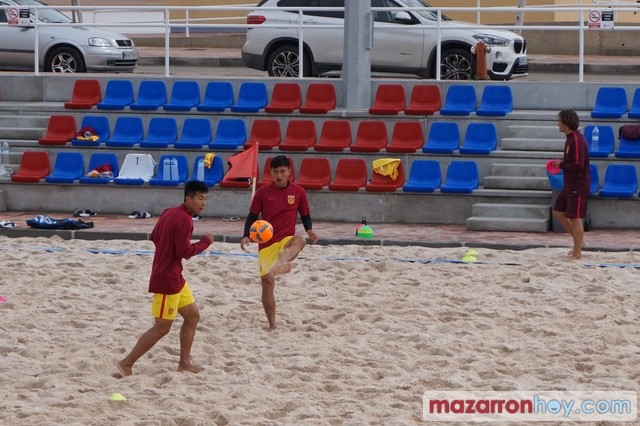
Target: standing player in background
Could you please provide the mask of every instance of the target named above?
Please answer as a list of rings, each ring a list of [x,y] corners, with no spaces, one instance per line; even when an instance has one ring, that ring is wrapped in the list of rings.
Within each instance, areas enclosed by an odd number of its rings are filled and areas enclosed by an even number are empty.
[[[588,146],[584,137],[578,129],[579,125],[579,118],[574,110],[562,110],[558,115],[558,130],[566,135],[563,160],[556,160],[555,165],[564,171],[563,182],[563,189],[557,198],[553,207],[553,215],[571,236],[573,240],[573,248],[569,255],[574,259],[580,259],[582,255],[582,249],[584,245],[584,234],[583,219],[586,215],[587,199],[590,194],[590,167]]]
[[[242,251],[251,242],[249,235],[251,225],[262,213],[262,218],[272,224],[274,231],[272,239],[259,245],[258,261],[262,287],[262,302],[271,331],[276,329],[275,315],[276,311],[276,304],[274,292],[276,275],[286,273],[291,270],[291,262],[302,251],[306,244],[305,238],[295,234],[296,221],[299,212],[306,233],[313,243],[317,242],[318,237],[312,229],[312,222],[305,189],[288,181],[291,171],[289,159],[283,155],[278,155],[272,159],[270,167],[273,182],[258,189],[253,198],[245,224],[243,237],[241,241]]]
[[[193,228],[193,216],[202,214],[208,200],[208,188],[203,181],[190,181],[185,184],[184,195],[184,202],[178,206],[166,209],[159,218],[150,236],[155,246],[155,251],[149,285],[149,292],[153,293],[151,314],[155,317],[154,325],[142,335],[130,353],[123,359],[115,363],[122,377],[131,375],[134,363],[168,333],[178,313],[184,320],[180,332],[180,355],[178,371],[199,372],[204,369],[191,363],[190,354],[199,318],[199,311],[189,287],[182,274],[182,259],[188,259],[206,250],[213,241],[213,236],[207,232],[197,243],[191,243]]]

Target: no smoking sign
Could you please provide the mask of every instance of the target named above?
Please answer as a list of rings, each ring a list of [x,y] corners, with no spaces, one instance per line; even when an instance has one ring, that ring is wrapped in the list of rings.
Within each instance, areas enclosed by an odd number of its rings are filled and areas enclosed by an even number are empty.
[[[614,24],[614,12],[610,8],[605,10],[590,10],[588,16],[588,27],[591,29],[612,29]]]

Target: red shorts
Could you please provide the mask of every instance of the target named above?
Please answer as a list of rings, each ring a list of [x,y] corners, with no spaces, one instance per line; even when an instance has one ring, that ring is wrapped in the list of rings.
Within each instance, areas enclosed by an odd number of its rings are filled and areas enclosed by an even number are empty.
[[[558,196],[553,207],[554,211],[564,212],[566,217],[571,219],[574,218],[585,218],[586,214],[587,200],[587,196],[573,194],[562,191]]]

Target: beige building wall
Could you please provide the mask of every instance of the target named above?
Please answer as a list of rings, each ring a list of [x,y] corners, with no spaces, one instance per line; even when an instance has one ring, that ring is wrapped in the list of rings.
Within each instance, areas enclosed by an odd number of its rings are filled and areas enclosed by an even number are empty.
[[[189,11],[189,17],[192,19],[199,19],[197,23],[209,24],[222,23],[234,23],[245,24],[248,11],[240,11],[200,12]],[[186,1],[182,0],[164,0],[165,6],[177,6],[182,7],[187,6],[229,6],[238,5],[257,4],[258,0],[190,0]],[[175,11],[170,12],[171,20],[185,18],[184,13]],[[212,19],[205,19],[207,18],[214,18]]]

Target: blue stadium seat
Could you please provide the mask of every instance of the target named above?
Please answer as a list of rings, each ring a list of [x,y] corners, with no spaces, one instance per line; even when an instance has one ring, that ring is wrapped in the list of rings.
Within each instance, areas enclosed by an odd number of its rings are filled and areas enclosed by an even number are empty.
[[[422,150],[425,153],[451,153],[460,147],[460,131],[457,123],[441,122],[435,122],[431,124],[426,143]]]
[[[477,98],[474,86],[463,84],[455,85],[450,86],[446,94],[444,106],[440,110],[440,115],[468,115],[476,110],[477,102]]]
[[[482,123],[471,123],[467,126],[464,144],[460,147],[459,151],[461,154],[484,155],[488,155],[497,148],[497,131],[495,125],[490,122],[484,122]]]
[[[161,156],[158,163],[157,172],[155,176],[148,181],[151,186],[178,186],[186,181],[188,177],[188,163],[186,157],[183,155],[167,154]],[[173,166],[171,162],[175,162]]]
[[[634,92],[631,108],[628,113],[628,118],[635,119],[640,119],[640,88],[636,88]]]
[[[243,145],[246,141],[246,129],[244,120],[240,119],[236,119],[224,118],[225,119],[220,119],[217,125],[215,137],[209,145],[209,149],[234,150]]]
[[[237,102],[230,107],[231,111],[236,112],[257,112],[268,104],[268,94],[266,84],[261,82],[246,82],[246,81],[241,84],[239,91]]]
[[[132,82],[128,80],[108,80],[103,100],[96,105],[98,109],[105,110],[122,110],[129,106],[133,102],[134,96],[134,90]]]
[[[223,162],[222,157],[216,155],[210,168],[204,168],[204,182],[208,187],[212,187],[219,183],[222,179],[224,174],[224,166]],[[190,179],[197,179],[197,174],[198,162],[204,159],[204,156],[200,155],[202,156],[197,156],[194,162],[192,174]]]
[[[95,146],[99,145],[110,138],[110,124],[108,119],[106,116],[88,115],[83,117],[80,128],[90,127],[94,129],[94,134],[100,137],[96,141],[86,140],[82,140],[75,138],[71,140],[72,145],[77,146]]]
[[[119,116],[116,120],[113,134],[110,139],[105,140],[105,145],[113,147],[132,147],[143,139],[144,132],[142,118],[135,116]]]
[[[93,153],[89,160],[89,164],[87,169],[89,172],[108,165],[111,169],[113,176],[111,177],[90,177],[86,175],[79,178],[79,182],[82,184],[107,184],[113,181],[113,177],[117,176],[119,169],[117,156],[113,153]]]
[[[140,146],[146,148],[167,148],[177,140],[178,133],[176,119],[172,117],[152,117],[149,122],[147,135],[144,139],[140,141]]]
[[[615,152],[615,158],[631,158],[633,159],[640,158],[640,140],[635,140],[627,139],[621,136],[620,135],[618,148]]]
[[[203,102],[196,106],[197,111],[208,112],[221,112],[231,107],[234,102],[234,93],[232,84],[229,82],[209,82],[206,87]]]
[[[513,111],[513,99],[511,89],[508,85],[491,85],[484,88],[479,108],[475,111],[478,116],[504,116]]]
[[[78,152],[58,152],[54,166],[54,167],[50,174],[44,178],[46,183],[73,183],[84,175],[84,162],[82,154]]]
[[[403,192],[417,192],[424,193],[433,192],[441,186],[441,172],[440,163],[435,160],[414,160],[411,166],[410,172],[407,183],[403,187]]]
[[[593,196],[597,194],[599,190],[599,176],[598,169],[596,164],[591,163],[590,166],[590,174],[591,182],[590,191],[590,195]]]
[[[167,101],[167,92],[165,82],[161,80],[144,80],[140,83],[136,100],[130,104],[130,109],[133,110],[153,111],[163,106]]]
[[[173,84],[169,102],[168,102],[163,105],[163,109],[167,111],[188,111],[197,106],[200,102],[200,90],[198,82],[194,81],[177,81]]]
[[[441,193],[469,193],[478,188],[479,182],[479,175],[477,165],[474,161],[454,160],[449,163],[446,174],[445,180],[441,187]]]
[[[607,167],[603,183],[599,193],[599,197],[629,198],[638,192],[638,183],[636,169],[635,165],[612,164]]]
[[[603,125],[598,125],[599,135],[599,142],[597,151],[593,148],[592,136],[593,130],[595,126],[589,125],[584,128],[584,135],[589,147],[589,155],[593,158],[605,158],[614,152],[615,141],[615,137],[613,129],[611,126]]]
[[[602,87],[598,89],[595,106],[591,113],[591,118],[621,118],[627,111],[627,98],[625,89],[621,87]]]
[[[186,118],[183,123],[181,135],[179,139],[174,143],[174,147],[180,149],[200,149],[211,143],[212,131],[210,120],[206,118]]]

